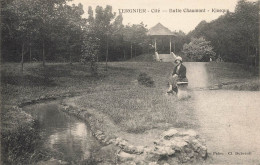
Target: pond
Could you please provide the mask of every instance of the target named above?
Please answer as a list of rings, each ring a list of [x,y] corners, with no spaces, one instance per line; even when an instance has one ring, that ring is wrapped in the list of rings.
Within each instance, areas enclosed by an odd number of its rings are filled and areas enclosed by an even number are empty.
[[[49,103],[43,103],[35,105],[28,106],[24,108],[25,111],[33,116],[39,123],[39,128],[41,132],[44,136],[44,146],[53,151],[59,153],[59,155],[62,155],[62,159],[70,164],[78,164],[91,158],[91,154],[102,147],[100,143],[93,136],[89,128],[85,123],[85,122],[80,120],[75,117],[65,113],[58,109],[58,102],[53,102]]]

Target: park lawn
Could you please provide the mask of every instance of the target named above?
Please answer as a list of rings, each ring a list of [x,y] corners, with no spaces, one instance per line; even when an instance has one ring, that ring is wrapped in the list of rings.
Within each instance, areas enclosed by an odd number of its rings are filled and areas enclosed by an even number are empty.
[[[142,62],[151,62],[155,60],[155,55],[150,53],[146,53],[148,54],[144,54],[137,56],[135,56],[131,59],[128,61],[132,61],[137,62],[135,61]]]
[[[196,128],[198,125],[193,113],[192,100],[188,100],[178,101],[176,96],[168,96],[166,95],[168,77],[172,71],[173,64],[169,63],[141,62],[117,62],[109,64],[110,68],[110,76],[104,80],[104,84],[100,85],[99,90],[95,92],[86,95],[75,101],[76,105],[83,107],[94,109],[105,114],[118,126],[124,131],[131,133],[141,133],[147,130],[158,128],[159,129],[166,129],[170,127],[185,128]],[[154,87],[148,87],[139,84],[137,80],[140,73],[147,73],[154,81]]]
[[[19,103],[44,96],[56,96],[70,94],[83,96],[76,103],[81,106],[94,109],[104,114],[124,131],[135,133],[139,133],[154,128],[166,129],[171,126],[182,128],[196,128],[198,124],[193,114],[192,99],[179,101],[177,100],[176,96],[166,96],[165,93],[167,89],[167,79],[170,74],[173,67],[171,63],[143,62],[110,62],[108,65],[108,71],[105,71],[105,64],[100,62],[98,70],[98,76],[91,76],[89,66],[76,63],[72,65],[61,63],[48,63],[44,69],[39,63],[25,64],[25,70],[21,75],[19,64],[11,63],[4,64],[1,71],[2,77],[2,99],[4,107],[4,112],[12,111],[9,105],[16,105]],[[137,79],[140,73],[147,73],[154,81],[154,87],[147,87],[138,83]],[[8,116],[5,121],[8,122]]]
[[[210,85],[212,86],[216,85],[220,85],[222,89],[241,90],[245,90],[256,91],[260,89],[259,72],[258,68],[251,68],[246,66],[242,64],[231,63],[223,62],[218,63],[214,62],[206,63],[206,67],[208,72],[209,77],[208,77]]]
[[[22,102],[24,102],[44,96],[49,96],[53,95],[55,96],[69,94],[74,94],[82,90],[90,90],[91,84],[100,77],[92,77],[88,70],[90,69],[86,66],[76,64],[72,65],[61,63],[48,63],[44,69],[41,63],[25,63],[23,74],[20,70],[20,64],[16,63],[4,63],[1,68],[1,72],[2,98],[3,104],[12,105],[16,105]]]
[[[99,63],[98,72],[98,76],[91,76],[89,65],[84,65],[77,63],[72,65],[64,63],[48,63],[44,69],[40,63],[26,63],[23,73],[20,72],[20,64],[16,63],[6,63],[1,66],[2,108],[2,124],[6,125],[6,129],[12,123],[18,123],[25,120],[18,117],[20,113],[15,113],[16,111],[12,106],[31,100],[45,96],[49,97],[52,96],[56,97],[63,96],[82,96],[77,102],[78,105],[94,109],[107,115],[113,122],[121,127],[124,131],[137,133],[154,128],[165,128],[170,126],[188,128],[197,128],[197,122],[193,114],[193,99],[178,101],[176,97],[171,97],[164,95],[167,88],[167,79],[173,67],[171,63],[145,62],[108,62],[108,71],[105,71],[105,63]],[[239,64],[225,63],[213,63],[206,64],[209,75],[209,81],[211,85],[218,84],[222,84],[224,89],[249,90],[259,90],[259,78],[256,73],[250,72]],[[140,73],[147,73],[154,81],[154,87],[147,87],[138,83],[137,79]],[[9,120],[11,115],[13,120]]]

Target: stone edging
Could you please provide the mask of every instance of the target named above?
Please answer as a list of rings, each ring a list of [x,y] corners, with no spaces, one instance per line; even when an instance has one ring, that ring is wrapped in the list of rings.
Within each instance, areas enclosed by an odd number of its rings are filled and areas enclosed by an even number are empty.
[[[30,99],[32,100],[22,102],[17,104],[18,109],[19,108],[23,108],[22,107],[34,104],[43,103],[43,102],[56,100],[60,98],[72,97],[76,95],[74,95],[70,93],[66,93],[68,94],[58,95],[51,95],[49,96],[45,95],[35,99]]]
[[[135,146],[130,144],[125,140],[119,137],[110,137],[104,134],[96,125],[97,120],[94,115],[90,113],[87,109],[81,109],[64,103],[60,105],[60,109],[65,112],[78,117],[88,123],[93,134],[97,139],[99,141],[105,145],[113,144],[121,149],[117,154],[118,164],[133,163],[139,163],[148,164],[152,162],[156,164],[159,161],[163,158],[167,157],[167,160],[181,162],[179,163],[190,162],[200,160],[205,160],[207,157],[207,149],[205,145],[194,130],[184,130],[178,131],[175,129],[171,129],[165,132],[161,136],[161,138],[154,142],[154,146]]]
[[[97,128],[96,123],[97,119],[91,114],[86,110],[77,109],[76,107],[69,106],[65,104],[61,104],[60,107],[61,110],[72,115],[76,116],[82,120],[83,120],[88,124],[90,125],[90,129],[94,136],[101,142],[106,145],[113,144],[120,147],[120,148],[126,152],[134,153],[135,154],[139,154],[143,153],[143,151],[140,147],[138,148],[135,147],[131,145],[129,145],[127,141],[123,139],[116,137],[109,137],[102,132],[102,131]]]
[[[165,132],[161,136],[161,138],[154,142],[154,146],[135,146],[130,144],[125,140],[119,137],[111,137],[106,135],[98,128],[97,123],[98,119],[86,109],[81,109],[77,107],[69,106],[64,103],[60,105],[60,109],[65,112],[78,117],[83,120],[90,125],[90,129],[93,134],[97,140],[106,145],[112,144],[119,147],[120,149],[117,154],[117,164],[134,164],[138,163],[145,164],[155,164],[163,158],[167,158],[167,160],[171,161],[184,163],[190,161],[205,159],[207,158],[207,150],[206,146],[202,143],[197,134],[193,131],[178,131],[174,129],[171,129]],[[24,102],[20,103],[16,106],[12,106],[15,108],[21,109],[22,107],[34,104],[41,103],[48,101],[56,100],[60,98],[72,97],[76,95],[70,94],[66,94],[55,96],[56,95],[47,96],[43,96],[39,98]],[[189,155],[186,151],[188,150],[189,153],[194,153]]]

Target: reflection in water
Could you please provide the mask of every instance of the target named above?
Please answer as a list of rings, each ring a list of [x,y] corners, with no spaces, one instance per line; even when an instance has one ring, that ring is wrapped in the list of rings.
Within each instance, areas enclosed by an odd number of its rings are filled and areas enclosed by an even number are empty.
[[[44,104],[40,104],[32,106],[26,108],[26,111],[32,114],[33,117],[39,121],[40,128],[45,137],[45,146],[61,154],[64,160],[75,163],[85,160],[89,158],[92,151],[100,147],[100,145],[92,135],[84,122],[81,121],[76,118],[58,110],[58,105],[54,102],[52,103]]]

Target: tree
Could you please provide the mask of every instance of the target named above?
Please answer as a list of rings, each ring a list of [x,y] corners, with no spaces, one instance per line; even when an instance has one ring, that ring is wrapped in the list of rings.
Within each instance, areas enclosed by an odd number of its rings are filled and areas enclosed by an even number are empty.
[[[99,53],[101,59],[105,59],[107,62],[108,58],[108,40],[111,36],[112,32],[111,31],[111,22],[114,18],[115,17],[115,13],[112,13],[112,6],[107,5],[106,8],[102,9],[104,8],[100,6],[97,6],[95,10],[96,14],[95,15],[94,26],[90,26],[94,28],[94,30],[93,31],[95,36],[99,39],[100,50]]]
[[[126,58],[125,43],[123,36],[124,34],[124,30],[123,19],[122,14],[121,14],[117,16],[112,24],[111,29],[112,34],[111,35],[111,44],[110,48],[111,56],[110,55],[111,60],[125,59]]]
[[[31,59],[38,61],[42,59],[43,66],[45,66],[45,61],[69,61],[70,63],[81,58],[83,42],[89,42],[94,40],[95,44],[92,47],[99,47],[96,56],[95,54],[96,61],[101,60],[114,60],[112,61],[126,59],[128,54],[131,52],[131,57],[133,57],[133,53],[137,55],[143,52],[146,48],[149,41],[146,36],[146,26],[142,24],[144,23],[132,25],[126,28],[122,23],[123,19],[122,15],[116,16],[112,11],[112,6],[107,6],[104,8],[97,6],[94,12],[90,6],[88,12],[89,16],[88,19],[81,18],[84,12],[82,4],[76,5],[67,5],[68,0],[12,0],[8,1],[3,1],[1,8],[2,19],[1,26],[3,31],[2,36],[2,57],[4,61],[21,61],[23,69],[23,61],[31,61]]]
[[[210,42],[205,40],[205,39],[201,37],[202,38],[192,38],[190,43],[188,44],[184,44],[183,48],[183,52],[186,56],[195,61],[209,61],[210,58],[214,58],[216,54],[213,50],[213,48],[210,44]]]
[[[258,55],[259,43],[259,11],[260,13],[259,5],[259,1],[255,2],[250,2],[243,0],[239,0],[237,5],[235,11],[234,19],[237,20],[237,30],[240,34],[243,41],[242,47],[244,48],[244,58],[247,63],[250,56],[250,55],[254,55],[256,56]]]
[[[84,12],[82,4],[69,6],[65,3],[69,0],[55,0],[51,1],[47,0],[13,0],[9,2],[5,1],[2,7],[2,13],[3,41],[2,39],[3,56],[4,60],[13,61],[25,61],[29,59],[26,56],[27,52],[30,52],[30,61],[32,55],[31,50],[34,46],[34,58],[43,60],[43,67],[45,64],[45,59],[50,60],[56,60],[63,59],[72,62],[74,58],[79,58],[84,30],[83,32],[82,28],[86,23],[86,19],[82,18]]]
[[[29,44],[31,37],[34,31],[33,28],[35,22],[34,21],[31,16],[31,14],[33,11],[33,7],[26,4],[33,2],[30,0],[15,0],[8,4],[5,4],[5,7],[3,11],[3,18],[4,16],[3,23],[3,28],[9,32],[4,37],[4,41],[9,40],[13,40],[15,39],[21,47],[21,71],[23,71],[24,59],[25,50],[25,46]],[[14,19],[13,23],[12,20],[8,20],[7,16],[11,16],[11,19]]]
[[[188,38],[197,37],[203,37],[207,40],[210,41],[218,57],[220,56],[224,61],[241,63],[246,64],[253,64],[253,62],[256,66],[259,58],[259,39],[258,41],[259,33],[259,1],[253,2],[248,1],[244,0],[239,0],[236,6],[235,12],[228,12],[221,16],[219,18],[208,23],[203,20],[193,31],[188,34]]]
[[[85,33],[85,35],[83,37],[83,43],[81,48],[82,54],[82,60],[83,60],[85,64],[85,62],[90,61],[91,74],[95,76],[96,74],[97,76],[97,68],[96,57],[98,53],[99,49],[99,39],[97,37],[93,37],[86,35],[89,33]],[[88,30],[90,29],[86,29],[84,30]]]
[[[179,32],[175,32],[176,36],[174,38],[174,45],[175,51],[174,49],[175,53],[176,53],[178,54],[182,52],[183,46],[185,43],[189,42],[186,35],[183,31],[180,30]]]
[[[136,57],[136,51],[138,47],[145,47],[149,46],[148,38],[146,34],[147,30],[146,26],[141,22],[140,24],[133,24],[132,26],[128,25],[125,27],[124,32],[124,40],[125,40],[130,43],[131,57],[132,59],[133,57],[133,45],[134,47],[134,51]]]
[[[86,23],[86,19],[83,19],[82,16],[84,12],[82,4],[80,4],[77,6],[73,4],[72,6],[63,6],[57,11],[61,17],[54,18],[56,19],[56,23],[53,27],[52,37],[51,40],[56,44],[57,48],[63,52],[61,55],[64,59],[69,59],[71,65],[75,58],[80,60],[81,49],[81,45],[83,41],[83,38],[85,31],[82,30]]]

